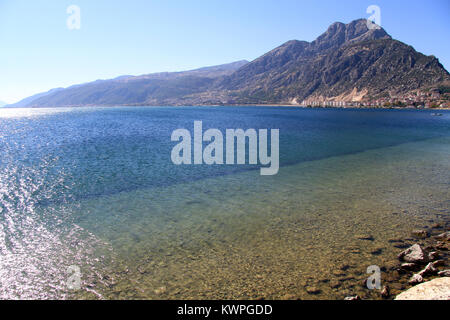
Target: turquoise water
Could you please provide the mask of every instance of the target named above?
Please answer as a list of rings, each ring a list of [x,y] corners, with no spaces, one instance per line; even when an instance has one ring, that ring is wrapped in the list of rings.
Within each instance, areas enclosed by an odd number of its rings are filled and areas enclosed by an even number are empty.
[[[428,111],[307,109],[270,107],[156,107],[122,108],[0,109],[0,298],[96,298],[119,299],[230,298],[336,298],[360,290],[358,286],[368,265],[388,263],[398,250],[388,240],[409,236],[410,229],[448,218],[450,197],[450,112],[435,118]],[[251,128],[280,129],[280,170],[277,176],[260,176],[258,166],[174,166],[170,160],[172,131],[179,128],[193,129],[194,120],[202,120],[204,129]],[[67,290],[67,267],[80,266],[82,283],[80,290]],[[338,289],[329,284],[341,277],[336,271],[344,263],[352,265]],[[311,285],[321,288],[321,294],[311,297],[304,289]],[[373,236],[373,241],[361,240],[361,235]]]

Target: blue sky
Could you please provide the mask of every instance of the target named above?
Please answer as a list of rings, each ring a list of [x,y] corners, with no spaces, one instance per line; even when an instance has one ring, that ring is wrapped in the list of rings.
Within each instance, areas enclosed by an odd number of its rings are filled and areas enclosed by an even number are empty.
[[[53,88],[129,74],[134,75],[163,71],[175,71],[225,63],[243,59],[252,60],[288,40],[295,39],[311,41],[324,32],[331,23],[338,21],[346,23],[358,18],[368,18],[367,7],[374,4],[381,8],[381,24],[393,37],[411,45],[417,50],[429,55],[434,53],[449,71],[450,67],[450,0],[415,1],[343,0],[339,1],[265,0],[133,0],[122,1],[100,0],[0,0],[0,100],[12,103],[27,96]],[[66,8],[73,4],[81,8],[81,30],[69,30],[66,23],[68,16]]]

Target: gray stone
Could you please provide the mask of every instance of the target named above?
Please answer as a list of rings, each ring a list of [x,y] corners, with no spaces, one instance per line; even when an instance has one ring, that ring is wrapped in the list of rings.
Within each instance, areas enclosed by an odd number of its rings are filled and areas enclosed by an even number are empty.
[[[382,290],[381,291],[381,296],[384,298],[388,298],[390,295],[390,290],[389,286],[383,286]]]
[[[450,277],[450,269],[446,269],[448,270],[445,270],[438,272],[438,275],[442,277]]]
[[[417,265],[414,263],[404,263],[402,264],[401,264],[400,268],[403,270],[409,271],[413,270],[417,268]]]
[[[372,235],[368,234],[359,234],[355,236],[357,239],[362,240],[374,241],[374,237]]]
[[[439,253],[435,251],[434,252],[430,252],[428,255],[428,257],[429,261],[433,261],[438,259],[439,257]]]
[[[409,284],[414,285],[418,284],[423,282],[423,277],[419,274],[414,274],[410,279],[408,282]]]
[[[423,250],[419,244],[415,244],[399,254],[398,257],[400,260],[413,263],[423,263],[427,261],[427,258]]]
[[[444,241],[450,241],[450,231],[446,231],[448,232],[445,232],[434,237],[436,238],[436,239]]]
[[[437,271],[437,270],[433,265],[433,263],[429,263],[425,268],[418,273],[420,276],[424,277],[426,275],[431,275],[436,273]]]

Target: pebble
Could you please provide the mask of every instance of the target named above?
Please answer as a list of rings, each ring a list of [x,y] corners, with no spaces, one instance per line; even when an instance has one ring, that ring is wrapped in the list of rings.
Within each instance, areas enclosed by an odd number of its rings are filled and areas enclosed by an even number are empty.
[[[383,252],[383,248],[378,248],[372,251],[371,252],[372,255],[379,255]]]
[[[281,300],[297,300],[297,297],[295,295],[291,294],[287,294],[283,296],[282,295]]]
[[[309,286],[307,287],[306,288],[306,292],[309,294],[315,295],[320,293],[322,291],[318,288],[313,286]]]
[[[332,273],[334,276],[341,277],[346,275],[346,273],[344,271],[340,270],[333,270]]]
[[[347,264],[343,264],[339,266],[339,269],[343,271],[345,271],[349,269],[350,267],[351,266]]]
[[[166,292],[166,288],[165,287],[161,287],[155,290],[154,291],[155,294],[158,295],[164,294]]]
[[[357,239],[362,240],[374,241],[374,237],[372,235],[366,234],[359,234],[361,235],[356,235],[356,237]]]
[[[342,284],[338,281],[331,281],[330,283],[330,287],[334,289],[339,288],[341,285]]]
[[[412,231],[412,235],[420,239],[423,239],[428,237],[429,235],[427,231],[426,230],[418,229]]]

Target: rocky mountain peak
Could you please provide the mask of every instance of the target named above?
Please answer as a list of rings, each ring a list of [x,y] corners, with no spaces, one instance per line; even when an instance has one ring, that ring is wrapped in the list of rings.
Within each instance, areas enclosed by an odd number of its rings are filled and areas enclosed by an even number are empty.
[[[124,81],[102,81],[72,87],[26,101],[26,106],[117,105],[160,105],[235,104],[270,104],[325,100],[338,101],[359,101],[401,94],[422,88],[439,85],[444,82],[450,82],[450,75],[434,56],[426,56],[414,50],[414,48],[391,38],[383,28],[369,28],[367,19],[359,19],[346,24],[339,22],[334,23],[320,36],[312,42],[291,40],[272,50],[251,62],[241,61],[230,64],[182,72],[155,74],[133,77],[126,77]]]
[[[368,28],[368,19],[359,19],[346,24],[337,21],[330,26],[325,33],[324,33],[311,43],[312,47],[317,51],[321,51],[341,46],[347,43],[365,41],[367,40],[392,39],[383,28],[373,29]]]

